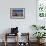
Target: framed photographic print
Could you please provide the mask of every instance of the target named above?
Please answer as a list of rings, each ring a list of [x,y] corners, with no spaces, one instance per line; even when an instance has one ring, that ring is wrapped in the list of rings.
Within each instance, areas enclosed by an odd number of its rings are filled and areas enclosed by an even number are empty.
[[[40,18],[46,18],[46,0],[37,0],[37,14],[39,17]]]
[[[10,18],[13,19],[24,19],[25,17],[25,8],[10,8]]]

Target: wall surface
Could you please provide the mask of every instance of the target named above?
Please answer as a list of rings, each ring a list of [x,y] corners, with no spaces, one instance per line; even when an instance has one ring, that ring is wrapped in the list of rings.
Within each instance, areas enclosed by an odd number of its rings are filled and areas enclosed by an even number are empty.
[[[17,27],[15,26],[19,27],[19,32],[26,32],[24,33],[29,32],[30,34],[30,36],[32,36],[32,32],[35,32],[33,31],[32,31],[31,26],[32,24],[36,24],[36,0],[0,0],[0,34],[2,34],[6,32],[10,32],[9,31],[8,29],[12,27]],[[25,19],[10,19],[10,8],[25,8]]]

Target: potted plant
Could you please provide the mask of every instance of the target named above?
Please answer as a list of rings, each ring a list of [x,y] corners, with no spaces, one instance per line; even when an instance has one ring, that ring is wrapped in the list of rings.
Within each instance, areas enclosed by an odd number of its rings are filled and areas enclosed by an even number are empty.
[[[42,38],[46,38],[43,36],[46,36],[45,34],[46,34],[45,32],[35,32],[33,35],[36,37],[38,42],[40,43],[40,41]]]

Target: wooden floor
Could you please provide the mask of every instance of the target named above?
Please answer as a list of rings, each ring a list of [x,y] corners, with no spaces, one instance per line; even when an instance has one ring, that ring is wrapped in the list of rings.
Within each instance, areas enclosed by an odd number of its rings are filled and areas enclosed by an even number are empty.
[[[7,46],[15,46],[15,41],[14,43],[10,42],[10,44],[9,42]],[[37,46],[37,43],[32,43],[34,42],[30,43],[30,46]],[[2,44],[0,41],[0,46],[4,46],[4,45],[3,41]],[[46,46],[46,43],[43,43],[45,44],[40,46]],[[22,46],[22,45],[21,44],[21,46]],[[24,44],[24,46],[25,46],[25,45]]]

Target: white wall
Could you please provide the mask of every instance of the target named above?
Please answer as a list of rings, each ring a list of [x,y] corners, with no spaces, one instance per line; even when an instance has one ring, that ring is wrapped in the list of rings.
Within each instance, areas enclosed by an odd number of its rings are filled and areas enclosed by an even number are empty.
[[[0,34],[4,33],[6,30],[7,29],[13,27],[17,27],[15,26],[19,27],[19,31],[22,32],[30,32],[31,36],[32,35],[32,31],[33,32],[30,26],[33,24],[36,24],[36,0],[0,0]],[[25,19],[10,19],[10,8],[25,8]],[[8,31],[7,30],[7,32],[8,32]]]

